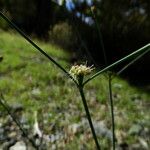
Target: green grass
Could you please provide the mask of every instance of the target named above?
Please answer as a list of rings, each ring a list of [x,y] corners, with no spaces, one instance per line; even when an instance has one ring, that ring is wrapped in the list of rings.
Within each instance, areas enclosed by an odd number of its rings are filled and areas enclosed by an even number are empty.
[[[21,103],[24,108],[24,115],[27,117],[31,127],[33,125],[34,111],[38,111],[38,115],[39,123],[43,122],[44,126],[43,127],[44,133],[50,135],[60,131],[67,135],[67,141],[64,149],[62,145],[61,149],[69,150],[72,149],[81,149],[83,144],[87,145],[87,149],[92,150],[94,145],[92,137],[87,138],[90,130],[84,130],[73,135],[70,135],[67,127],[73,124],[78,123],[85,118],[85,114],[83,108],[80,96],[72,81],[65,76],[60,70],[37,51],[27,42],[14,32],[6,32],[0,31],[0,55],[3,55],[3,60],[0,64],[0,94],[2,92],[9,105],[16,103]],[[127,134],[131,126],[136,123],[140,123],[144,122],[144,128],[150,128],[148,123],[150,113],[148,109],[149,104],[150,94],[144,92],[134,87],[131,87],[127,82],[115,76],[112,83],[115,111],[117,139],[120,143],[121,138],[130,145],[137,142],[137,137]],[[101,75],[89,83],[85,87],[88,104],[94,121],[104,121],[110,130],[111,122],[108,101],[108,83],[105,75]],[[68,60],[69,60],[70,54],[57,46],[35,40],[37,44],[62,65],[69,70],[71,66]],[[104,149],[108,149],[110,146],[110,142],[104,138],[102,141]],[[119,137],[121,133],[124,137]],[[51,127],[53,123],[55,127]]]

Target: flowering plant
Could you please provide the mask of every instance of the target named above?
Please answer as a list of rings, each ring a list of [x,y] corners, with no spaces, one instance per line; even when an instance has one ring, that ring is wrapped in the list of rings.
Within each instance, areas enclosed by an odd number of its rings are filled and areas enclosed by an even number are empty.
[[[76,80],[78,81],[82,79],[83,81],[83,77],[86,75],[90,74],[94,68],[93,69],[93,65],[89,67],[85,65],[81,64],[82,65],[76,65],[72,66],[69,72],[72,77]]]

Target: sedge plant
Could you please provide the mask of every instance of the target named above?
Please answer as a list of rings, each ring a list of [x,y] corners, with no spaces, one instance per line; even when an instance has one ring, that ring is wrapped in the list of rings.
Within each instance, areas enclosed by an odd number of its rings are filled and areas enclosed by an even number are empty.
[[[94,68],[92,66],[90,67],[80,64],[82,65],[76,65],[71,67],[70,71],[68,71],[60,64],[56,61],[49,55],[36,44],[23,32],[12,22],[1,12],[0,11],[0,16],[11,26],[25,39],[37,50],[43,55],[51,62],[55,64],[60,70],[66,74],[66,76],[72,80],[76,86],[80,94],[82,100],[86,115],[88,120],[95,143],[97,150],[101,150],[102,148],[99,141],[98,140],[93,124],[90,113],[87,103],[85,95],[84,86],[94,79],[95,78],[103,73],[108,71],[119,64],[128,60],[133,60],[129,65],[133,63],[134,63],[134,61],[138,59],[135,58],[139,58],[142,56],[146,53],[150,51],[150,44],[148,44],[132,53],[113,63],[95,73],[91,76],[85,79],[85,75],[86,76],[92,72]],[[109,91],[112,91],[111,86],[111,77],[110,75],[109,87],[110,87]],[[20,123],[16,122],[14,117],[12,117],[18,126],[21,126]],[[1,105],[8,111],[3,102]],[[20,128],[20,129],[25,135],[23,128]],[[112,103],[112,101],[111,96],[112,98],[111,92],[110,94],[110,99]],[[113,111],[113,107],[112,110],[112,117],[114,117]],[[39,149],[35,147],[37,146],[33,146],[37,149]],[[32,142],[31,140],[28,141]],[[126,67],[128,67],[127,65]],[[28,137],[27,135],[26,137]]]
[[[114,107],[113,96],[112,85],[112,81],[114,77],[112,73],[109,71],[107,71],[106,74],[107,79],[108,83],[108,95],[110,110],[111,120],[112,136],[112,146],[113,150],[117,149],[116,148],[116,142],[115,127],[115,122]],[[91,12],[91,16],[92,16],[94,21],[96,25],[97,32],[99,37],[101,47],[103,56],[104,58],[105,65],[107,66],[108,64],[107,56],[104,45],[103,38],[100,28],[97,17],[95,13],[96,6],[95,8],[95,6],[91,6],[93,7],[90,7]],[[144,56],[146,52],[145,52],[134,59],[126,65],[119,71],[118,70],[117,75],[121,74],[121,73],[136,61],[139,59],[143,56]]]

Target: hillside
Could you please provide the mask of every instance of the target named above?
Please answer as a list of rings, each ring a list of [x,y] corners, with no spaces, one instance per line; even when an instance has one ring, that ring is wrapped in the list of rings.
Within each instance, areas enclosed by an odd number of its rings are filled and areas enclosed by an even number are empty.
[[[30,136],[33,136],[33,129],[35,114],[37,111],[37,117],[40,128],[43,131],[45,140],[43,142],[48,149],[68,150],[72,149],[79,150],[83,149],[88,150],[93,150],[94,143],[86,118],[79,93],[71,80],[66,77],[63,72],[50,62],[20,36],[13,32],[7,33],[9,32],[0,31],[0,56],[4,57],[0,64],[0,93],[2,93],[12,112],[21,123]],[[149,106],[150,94],[143,92],[136,88],[131,86],[125,81],[116,76],[112,81],[113,97],[115,108],[116,134],[117,143],[119,147],[127,146],[132,149],[142,150],[140,149],[149,150],[150,138],[149,134],[150,130],[150,113]],[[96,132],[103,148],[107,150],[111,148],[111,123],[108,96],[108,82],[105,74],[98,77],[88,84],[85,88],[87,100],[96,130]],[[23,141],[20,135],[21,132],[18,129],[2,106],[0,106],[0,147],[2,150],[8,141],[8,144],[14,139],[16,140],[13,145],[18,141]],[[70,54],[58,47],[53,45],[35,40],[37,44],[62,65],[69,70],[71,66],[69,60]]]

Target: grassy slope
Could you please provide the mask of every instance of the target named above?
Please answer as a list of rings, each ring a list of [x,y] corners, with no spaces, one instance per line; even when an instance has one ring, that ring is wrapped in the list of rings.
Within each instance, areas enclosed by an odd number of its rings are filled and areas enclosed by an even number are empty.
[[[79,123],[81,119],[85,117],[84,111],[77,90],[70,80],[57,68],[19,36],[13,33],[7,33],[0,31],[0,54],[5,58],[0,64],[0,92],[4,94],[5,98],[10,105],[13,103],[22,103],[25,109],[23,114],[28,118],[31,126],[33,122],[33,113],[36,109],[39,113],[39,120],[44,120],[44,132],[51,134],[61,130],[66,131],[68,126],[75,123]],[[148,102],[150,95],[144,93],[133,87],[129,86],[127,82],[116,77],[113,81],[112,88],[113,86],[113,92],[115,107],[117,134],[118,141],[122,140],[130,143],[134,143],[138,140],[138,136],[129,135],[128,132],[133,123],[145,122],[144,126],[148,127],[147,123],[149,119]],[[101,120],[105,122],[108,128],[110,128],[110,117],[107,99],[108,99],[107,81],[105,76],[101,75],[86,86],[87,93],[86,94],[91,113],[95,121],[99,121]],[[70,65],[66,60],[68,59],[69,55],[61,49],[52,45],[36,41],[39,45],[39,46],[43,48],[60,63],[66,68],[69,69]],[[88,144],[88,148],[92,150],[93,140],[86,138],[84,139],[82,135],[86,136],[89,134],[84,131],[84,133],[80,133],[74,136],[72,140],[68,134],[68,144],[65,145],[65,149],[75,148],[80,149],[81,142],[82,143]],[[50,124],[55,124],[55,129],[50,128]],[[109,144],[105,144],[107,150]],[[103,140],[104,144],[108,140]]]

